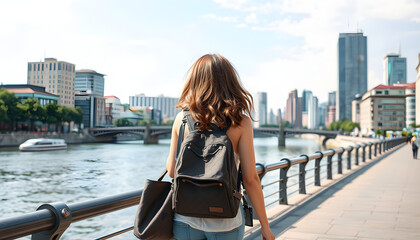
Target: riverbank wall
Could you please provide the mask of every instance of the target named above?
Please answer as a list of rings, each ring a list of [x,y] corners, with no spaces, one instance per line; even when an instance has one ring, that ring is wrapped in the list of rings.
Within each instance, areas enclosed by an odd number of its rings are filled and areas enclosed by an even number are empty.
[[[29,139],[36,138],[59,138],[65,140],[67,144],[95,143],[100,142],[110,142],[114,139],[110,138],[102,138],[98,139],[92,136],[88,132],[78,133],[69,133],[63,134],[47,132],[43,133],[33,133],[17,132],[13,132],[9,134],[0,134],[0,147],[17,147],[24,142]]]

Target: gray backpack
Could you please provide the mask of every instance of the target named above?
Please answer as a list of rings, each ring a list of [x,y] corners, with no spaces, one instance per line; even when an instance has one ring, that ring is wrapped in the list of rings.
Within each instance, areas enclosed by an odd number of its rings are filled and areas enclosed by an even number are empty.
[[[179,135],[173,187],[173,208],[176,213],[186,216],[209,218],[231,218],[235,217],[238,211],[242,195],[240,192],[240,182],[238,179],[238,171],[235,162],[232,144],[226,133],[226,129],[222,129],[212,123],[212,130],[199,131],[196,124],[188,111],[184,111],[184,116]],[[185,123],[189,128],[189,133],[182,142],[184,135]]]

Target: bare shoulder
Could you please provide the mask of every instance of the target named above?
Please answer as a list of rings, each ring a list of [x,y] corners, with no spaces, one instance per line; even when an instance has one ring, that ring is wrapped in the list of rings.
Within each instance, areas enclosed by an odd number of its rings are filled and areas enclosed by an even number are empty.
[[[243,116],[243,118],[239,125],[235,126],[236,127],[232,127],[229,129],[236,134],[242,135],[241,134],[244,132],[252,130],[252,123],[251,119],[247,116]]]
[[[179,127],[180,127],[183,117],[184,116],[182,111],[177,114],[173,124],[173,127],[178,130],[175,130],[178,132]]]

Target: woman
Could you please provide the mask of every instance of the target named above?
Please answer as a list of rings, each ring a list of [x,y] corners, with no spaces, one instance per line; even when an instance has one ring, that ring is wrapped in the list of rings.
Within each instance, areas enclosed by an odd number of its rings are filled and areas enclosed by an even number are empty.
[[[413,159],[417,159],[418,147],[417,140],[415,135],[413,135],[412,139],[411,137],[411,142],[413,154]]]
[[[207,54],[198,59],[191,68],[177,107],[184,110],[188,108],[194,120],[199,123],[199,130],[209,129],[212,122],[223,129],[229,128],[226,133],[232,143],[235,155],[235,160],[239,161],[241,166],[243,181],[246,191],[260,222],[262,238],[269,240],[274,239],[267,219],[261,185],[256,169],[253,141],[253,130],[251,121],[252,97],[241,85],[236,71],[227,59],[217,54]],[[242,205],[236,217],[232,218],[216,219],[189,217],[175,214],[173,231],[175,239],[242,239],[244,235],[244,215]],[[182,112],[177,115],[173,125],[171,144],[167,164],[167,169],[170,177],[174,177],[176,149],[179,132],[183,116]],[[185,129],[185,137],[188,133],[188,128]],[[226,124],[230,118],[230,127]]]

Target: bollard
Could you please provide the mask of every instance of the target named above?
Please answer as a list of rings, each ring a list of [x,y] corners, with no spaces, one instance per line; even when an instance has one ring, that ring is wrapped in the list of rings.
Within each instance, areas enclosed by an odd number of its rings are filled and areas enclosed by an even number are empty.
[[[342,150],[342,152],[338,153],[338,165],[337,163],[338,169],[338,174],[342,174],[342,155],[344,154],[345,150],[345,148],[344,147],[340,147]]]
[[[347,165],[347,169],[350,170],[351,168],[351,153],[353,149],[352,145],[351,147],[350,145],[350,150],[348,150]]]
[[[314,152],[317,153],[318,153],[322,156],[319,158],[315,159],[315,163],[314,176],[315,177],[314,181],[314,185],[317,186],[321,186],[320,175],[320,163],[323,157],[323,153],[319,151]]]
[[[335,150],[333,149],[328,149],[333,152],[333,154],[328,156],[327,159],[327,179],[330,179],[331,181],[332,177],[332,159],[335,154]]]
[[[359,165],[359,148],[362,146],[358,144],[356,145],[355,160],[355,164],[356,166]]]
[[[374,143],[374,157],[378,156],[377,155],[377,147],[378,143]]]
[[[366,162],[366,148],[367,144],[365,143],[363,143],[362,152],[362,162]]]
[[[372,142],[370,142],[369,145],[369,159],[372,160]]]
[[[289,169],[291,165],[291,161],[289,159],[285,158],[284,158],[279,161],[286,161],[288,164],[285,168],[281,168],[280,170],[279,189],[279,204],[286,205],[288,205],[287,194],[287,172]]]
[[[382,153],[382,142],[383,141],[379,142],[378,147],[379,151],[379,155],[383,154]]]
[[[306,171],[305,169],[307,164],[309,161],[309,157],[306,155],[299,155],[306,158],[306,162],[302,163],[299,164],[299,193],[302,194],[306,194],[306,183],[305,179]]]

